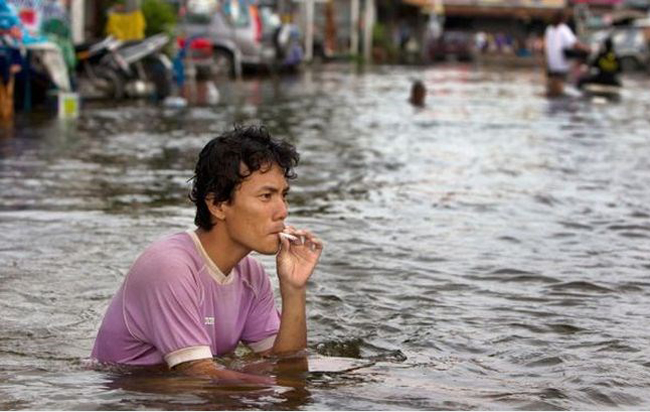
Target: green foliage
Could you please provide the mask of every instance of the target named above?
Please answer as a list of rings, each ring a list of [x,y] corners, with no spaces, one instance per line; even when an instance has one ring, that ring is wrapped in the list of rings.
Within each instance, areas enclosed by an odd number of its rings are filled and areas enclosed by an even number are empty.
[[[143,0],[141,9],[145,18],[146,24],[145,35],[149,36],[160,33],[172,34],[173,31],[176,24],[176,15],[174,9],[169,3],[163,0]]]
[[[372,34],[373,38],[373,44],[382,47],[388,46],[390,42],[390,39],[388,35],[387,30],[385,25],[381,23],[375,23]]]
[[[372,37],[373,35],[373,60],[384,63],[390,61],[395,60],[397,56],[397,50],[394,44],[387,26],[381,23],[376,23],[373,28]]]

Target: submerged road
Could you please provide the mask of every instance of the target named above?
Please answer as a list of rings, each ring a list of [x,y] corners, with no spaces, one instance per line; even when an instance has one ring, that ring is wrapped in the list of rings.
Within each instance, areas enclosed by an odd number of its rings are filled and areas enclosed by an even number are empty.
[[[610,103],[574,97],[550,101],[543,96],[543,76],[539,69],[507,70],[450,64],[426,68],[378,67],[362,73],[349,66],[332,66],[281,79],[251,79],[222,88],[219,106],[166,109],[131,101],[120,106],[88,105],[77,122],[18,118],[14,129],[3,129],[0,151],[0,409],[649,409],[650,371],[650,169],[650,77],[627,77],[620,102]],[[309,227],[326,241],[326,249],[310,287],[308,315],[310,349],[313,354],[364,359],[375,364],[343,374],[315,373],[302,378],[299,388],[234,389],[157,374],[91,370],[85,366],[101,316],[133,260],[154,238],[192,227],[193,209],[186,196],[197,151],[212,137],[237,122],[260,123],[296,144],[303,158],[289,199],[292,225]],[[406,102],[412,80],[421,79],[428,89],[426,108],[416,110]],[[240,359],[227,359],[234,368],[246,363]],[[273,274],[273,258],[261,257]]]

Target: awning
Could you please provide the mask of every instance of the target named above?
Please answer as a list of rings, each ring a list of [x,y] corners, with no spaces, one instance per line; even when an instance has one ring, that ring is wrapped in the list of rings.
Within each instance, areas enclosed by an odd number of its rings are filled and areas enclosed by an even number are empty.
[[[550,17],[554,11],[565,7],[565,0],[402,0],[402,4],[407,4],[421,8],[423,12],[428,13],[434,11],[439,14],[466,16],[518,17],[525,18],[526,16],[546,18]],[[623,1],[621,0],[601,0],[604,1]]]
[[[438,14],[443,14],[444,10],[443,0],[402,0],[402,3],[421,8],[423,12],[428,13],[435,12]]]

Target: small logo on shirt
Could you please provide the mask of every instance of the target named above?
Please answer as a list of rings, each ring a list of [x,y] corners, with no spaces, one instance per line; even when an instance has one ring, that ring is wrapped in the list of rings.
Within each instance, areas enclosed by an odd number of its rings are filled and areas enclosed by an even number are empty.
[[[205,325],[214,325],[214,317],[205,317]]]

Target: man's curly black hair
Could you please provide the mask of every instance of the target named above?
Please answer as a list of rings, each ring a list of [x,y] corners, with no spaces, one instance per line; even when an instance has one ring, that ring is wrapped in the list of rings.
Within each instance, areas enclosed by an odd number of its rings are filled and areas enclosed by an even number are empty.
[[[200,153],[192,179],[194,184],[188,198],[196,205],[195,225],[207,231],[211,230],[214,225],[210,212],[206,204],[206,197],[213,195],[215,203],[232,201],[234,193],[244,179],[259,170],[275,164],[284,170],[284,176],[288,179],[293,179],[297,176],[294,170],[299,161],[299,155],[293,145],[282,140],[273,138],[263,126],[235,126],[233,130],[222,134],[208,142]]]

